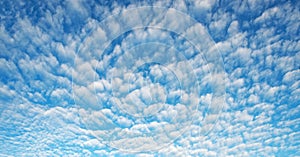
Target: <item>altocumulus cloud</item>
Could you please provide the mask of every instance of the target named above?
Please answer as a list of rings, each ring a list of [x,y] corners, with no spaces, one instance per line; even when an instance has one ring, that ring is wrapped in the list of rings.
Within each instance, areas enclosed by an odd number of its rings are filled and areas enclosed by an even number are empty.
[[[23,1],[17,2],[4,0],[0,2],[0,123],[0,156],[29,156],[61,156],[65,155],[84,156],[140,155],[195,156],[300,156],[300,70],[300,17],[300,3],[296,1],[217,1],[149,1],[99,2],[79,0],[75,1]],[[214,57],[220,57],[221,65],[213,62]],[[217,48],[221,56],[216,56]]]

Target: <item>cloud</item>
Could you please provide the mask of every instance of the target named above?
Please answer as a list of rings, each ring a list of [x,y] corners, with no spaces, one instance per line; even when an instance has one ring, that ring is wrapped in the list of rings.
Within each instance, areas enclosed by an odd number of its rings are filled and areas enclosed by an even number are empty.
[[[228,2],[218,1],[207,1],[113,2],[88,2],[80,1],[72,1],[39,3],[19,3],[3,1],[0,5],[5,7],[0,12],[0,50],[0,142],[2,155],[32,156],[36,155],[43,156],[51,155],[64,156],[124,155],[161,156],[296,156],[299,149],[299,86],[299,14],[298,3],[289,2],[261,1]]]

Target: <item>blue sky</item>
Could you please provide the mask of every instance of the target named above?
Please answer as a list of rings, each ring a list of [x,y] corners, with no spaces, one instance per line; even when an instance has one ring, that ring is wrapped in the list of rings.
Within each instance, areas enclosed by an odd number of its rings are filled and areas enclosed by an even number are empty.
[[[54,1],[11,1],[5,0],[0,3],[0,156],[162,156],[300,156],[300,14],[298,1],[262,1],[258,0],[234,1],[201,0],[197,1],[121,1],[111,2],[86,0]]]

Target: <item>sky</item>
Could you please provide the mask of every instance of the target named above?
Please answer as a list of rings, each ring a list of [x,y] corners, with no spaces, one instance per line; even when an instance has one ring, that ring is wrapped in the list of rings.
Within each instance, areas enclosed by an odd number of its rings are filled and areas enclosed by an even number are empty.
[[[0,7],[0,156],[244,156],[300,156],[300,2],[295,0],[245,0],[241,1],[219,0],[195,0],[137,1],[133,0],[117,1],[68,0],[64,1],[19,1],[1,0]]]

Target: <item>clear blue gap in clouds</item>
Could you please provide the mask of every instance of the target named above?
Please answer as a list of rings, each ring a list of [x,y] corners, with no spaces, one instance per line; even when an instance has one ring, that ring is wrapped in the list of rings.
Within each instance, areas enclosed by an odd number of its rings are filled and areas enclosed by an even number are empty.
[[[80,46],[101,21],[113,14],[118,14],[127,8],[133,8],[141,6],[149,6],[172,7],[194,18],[200,23],[206,27],[211,37],[216,43],[223,58],[226,72],[226,102],[215,126],[207,135],[200,134],[199,130],[209,126],[200,126],[202,120],[200,116],[181,137],[159,150],[152,152],[141,152],[155,155],[180,156],[294,156],[300,155],[300,119],[299,115],[300,107],[299,101],[300,89],[300,57],[299,2],[295,0],[285,1],[211,1],[207,0],[195,1],[169,1],[165,2],[127,1],[106,2],[84,1],[26,1],[20,2],[5,0],[0,2],[0,127],[0,155],[27,156],[56,156],[74,155],[83,156],[133,155],[132,153],[109,147],[90,132],[91,128],[85,125],[82,115],[103,115],[106,121],[92,121],[100,127],[106,128],[110,127],[110,120],[129,130],[128,132],[122,130],[118,133],[126,133],[133,131],[140,133],[152,131],[163,132],[158,130],[168,125],[159,123],[159,118],[163,120],[174,115],[184,120],[183,114],[178,113],[184,109],[180,105],[170,108],[161,114],[158,118],[150,117],[146,121],[135,121],[135,118],[118,115],[114,108],[101,110],[101,113],[94,113],[85,108],[79,108],[73,99],[72,76],[76,82],[74,84],[78,93],[82,93],[82,102],[91,102],[97,106],[111,101],[107,92],[112,89],[109,81],[105,80],[106,69],[99,69],[110,53],[100,56],[95,52],[89,52],[82,54],[77,54]],[[118,45],[122,48],[127,42],[120,39],[126,39],[128,43],[140,42],[136,41],[138,34],[129,31],[112,43],[106,51],[113,53]],[[198,100],[203,107],[210,103],[212,95],[206,93],[198,97],[187,96],[185,101]],[[127,140],[123,144],[127,148],[138,147]],[[193,55],[189,59],[196,64],[200,59]],[[174,34],[166,31],[166,36],[178,40]],[[139,146],[145,150],[152,146],[143,143]],[[94,98],[95,89],[99,95],[103,99],[99,100]],[[178,42],[175,48],[185,47],[184,43]],[[205,63],[198,63],[204,66],[197,73],[205,72]],[[160,137],[154,136],[157,140],[169,140],[164,136]],[[158,40],[167,39],[161,36],[153,34]],[[111,137],[118,145],[116,137],[122,136],[118,134]],[[81,83],[85,80],[95,80],[88,84]],[[212,114],[209,118],[213,121],[216,117]],[[103,37],[110,33],[104,30]],[[73,62],[80,63],[78,67]]]

